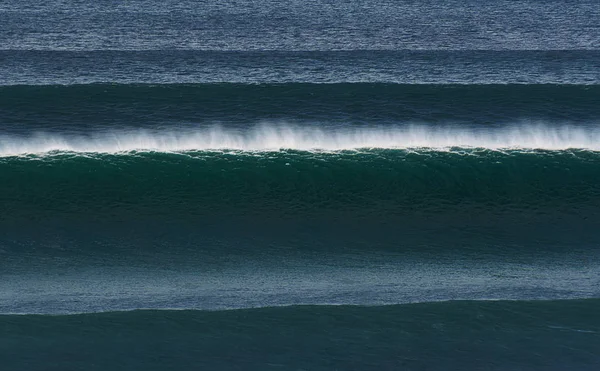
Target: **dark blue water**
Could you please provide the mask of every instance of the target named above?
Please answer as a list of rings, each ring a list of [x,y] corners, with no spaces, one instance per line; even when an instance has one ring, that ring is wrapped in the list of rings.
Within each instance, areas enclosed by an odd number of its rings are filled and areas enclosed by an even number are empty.
[[[296,370],[596,370],[600,365],[600,111],[600,4],[588,0],[412,1],[127,1],[10,1],[0,4],[0,358],[7,370],[258,370],[273,369]]]

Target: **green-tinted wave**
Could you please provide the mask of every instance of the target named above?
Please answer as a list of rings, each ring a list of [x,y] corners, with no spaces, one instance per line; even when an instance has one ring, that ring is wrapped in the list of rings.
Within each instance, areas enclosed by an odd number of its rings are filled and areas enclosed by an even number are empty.
[[[228,215],[314,215],[331,212],[357,216],[426,213],[453,210],[472,210],[519,211],[542,213],[576,213],[579,209],[594,210],[600,199],[600,153],[578,150],[553,151],[515,150],[503,151],[454,149],[447,151],[419,150],[374,150],[323,152],[282,151],[274,152],[203,151],[177,153],[135,152],[116,154],[98,154],[54,153],[49,155],[0,158],[0,202],[3,206],[2,219],[74,215],[99,218],[155,216],[182,217]]]

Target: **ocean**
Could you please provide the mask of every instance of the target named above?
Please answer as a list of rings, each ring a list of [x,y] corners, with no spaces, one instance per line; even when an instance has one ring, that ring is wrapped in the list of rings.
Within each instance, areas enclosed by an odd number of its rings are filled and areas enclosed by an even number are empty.
[[[0,370],[596,370],[600,369],[600,6],[596,0],[337,0],[173,1],[10,0],[0,3]]]

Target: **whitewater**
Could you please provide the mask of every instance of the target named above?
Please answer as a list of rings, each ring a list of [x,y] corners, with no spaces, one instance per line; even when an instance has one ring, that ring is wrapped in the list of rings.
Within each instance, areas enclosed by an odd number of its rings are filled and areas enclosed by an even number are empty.
[[[178,152],[206,150],[275,151],[287,149],[305,151],[332,151],[366,149],[421,149],[450,150],[454,148],[480,148],[494,150],[510,149],[553,150],[579,149],[594,151],[600,150],[600,131],[597,127],[532,125],[511,126],[503,128],[467,128],[455,126],[435,127],[421,125],[385,126],[362,128],[324,128],[290,125],[268,125],[260,124],[247,129],[231,128],[216,125],[204,128],[160,130],[112,130],[104,132],[99,131],[88,134],[60,134],[39,132],[28,136],[0,135],[0,157],[56,152],[101,153],[115,153],[137,151]]]

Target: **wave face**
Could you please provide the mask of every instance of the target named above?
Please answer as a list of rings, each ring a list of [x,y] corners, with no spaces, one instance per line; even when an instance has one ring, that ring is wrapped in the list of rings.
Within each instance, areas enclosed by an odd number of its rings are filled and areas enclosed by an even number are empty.
[[[87,152],[92,146],[73,147],[85,153],[52,152],[41,155],[12,156],[0,158],[0,170],[3,175],[0,196],[6,212],[1,219],[29,213],[75,213],[85,215],[120,210],[132,213],[194,215],[226,212],[235,213],[317,213],[321,210],[398,214],[417,209],[431,214],[441,210],[474,208],[506,210],[514,209],[556,212],[577,205],[589,207],[596,204],[600,190],[600,156],[598,152],[583,150],[502,150],[451,148],[444,151],[428,149],[371,149],[324,152],[284,150],[267,152],[221,151],[188,151],[176,153],[152,152],[99,153]],[[335,148],[345,141],[355,144],[370,140],[369,135],[356,135],[326,141]],[[226,137],[226,142],[257,149],[263,144]],[[303,138],[296,141],[291,138],[289,144],[300,146],[315,142]],[[115,149],[106,144],[102,149],[117,150],[119,141],[115,141]],[[453,139],[439,135],[443,142]],[[180,138],[194,142],[194,138]]]
[[[0,316],[0,326],[3,330],[0,352],[6,368],[37,370],[73,368],[86,368],[90,363],[101,369],[130,369],[131,364],[146,370],[185,369],[191,365],[204,369],[231,369],[231,357],[248,369],[262,369],[266,365],[287,369],[298,367],[315,370],[338,369],[350,367],[365,370],[380,370],[383,364],[391,369],[463,370],[466,365],[474,369],[491,367],[495,370],[559,370],[564,369],[595,370],[600,360],[600,324],[596,315],[600,304],[597,300],[590,299],[577,301],[532,302],[452,302],[380,307],[308,306],[216,312],[178,311],[142,311],[61,316]],[[156,357],[156,348],[170,356]],[[328,356],[322,356],[325,347]]]
[[[1,270],[7,279],[0,283],[0,313],[70,313],[143,308],[222,309],[297,304],[390,304],[456,299],[568,299],[598,297],[598,274],[600,206],[600,153],[589,149],[498,149],[451,147],[444,148],[291,150],[256,150],[264,137],[247,134],[240,137],[219,130],[215,140],[246,145],[245,150],[121,151],[109,146],[106,138],[71,139],[71,152],[48,147],[45,152],[0,157],[0,203],[4,209],[0,217]],[[291,143],[316,143],[301,136],[310,132],[325,143],[355,143],[380,137],[340,132],[338,142],[309,129],[290,129]],[[41,148],[28,138],[19,148]],[[196,137],[178,137],[197,146]],[[420,139],[450,138],[440,134]],[[82,297],[79,293],[90,290],[95,295]],[[103,144],[93,150],[90,142]],[[39,271],[44,272],[43,284],[39,279]]]

